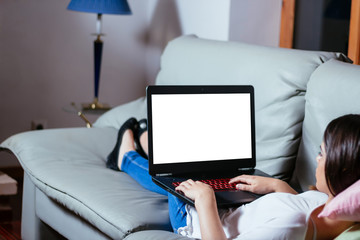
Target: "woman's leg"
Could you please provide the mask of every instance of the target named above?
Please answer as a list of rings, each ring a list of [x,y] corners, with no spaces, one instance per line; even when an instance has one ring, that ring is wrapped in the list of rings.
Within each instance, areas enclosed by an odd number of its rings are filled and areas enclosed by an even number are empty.
[[[169,193],[168,195],[169,215],[171,224],[174,232],[177,233],[177,230],[181,227],[187,226],[186,225],[186,219],[187,213],[185,207],[186,203],[181,200],[173,195]]]
[[[139,138],[139,141],[143,150],[144,150],[145,154],[148,155],[148,132],[146,131],[142,133]]]
[[[129,175],[141,185],[145,188],[151,191],[164,195],[168,195],[167,191],[163,189],[154,183],[152,180],[148,170],[148,160],[144,159],[140,154],[135,151],[130,151],[125,153],[122,161],[121,170],[125,172]]]
[[[173,195],[169,193],[165,190],[155,184],[152,180],[148,170],[148,160],[144,158],[138,153],[135,150],[134,141],[134,137],[132,131],[128,130],[124,134],[120,148],[119,155],[119,160],[122,159],[122,161],[119,161],[120,169],[125,172],[129,175],[141,185],[145,188],[151,191],[164,195],[168,195],[169,211],[169,215],[170,219],[174,232],[177,232],[178,228],[186,226],[186,217],[187,213],[185,209],[185,203]],[[140,137],[140,142],[147,155],[147,132],[144,132]]]
[[[167,191],[156,185],[152,180],[148,170],[148,160],[144,158],[138,153],[135,151],[134,136],[133,132],[130,130],[126,130],[123,135],[119,152],[118,161],[118,165],[119,169],[131,176],[135,180],[141,185],[145,188],[149,190],[163,195],[167,195]]]

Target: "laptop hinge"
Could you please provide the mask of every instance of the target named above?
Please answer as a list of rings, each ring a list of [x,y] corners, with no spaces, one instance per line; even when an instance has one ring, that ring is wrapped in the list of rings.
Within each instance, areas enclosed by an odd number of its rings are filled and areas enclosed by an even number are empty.
[[[254,170],[254,168],[238,168],[238,171],[247,171]]]
[[[172,173],[159,173],[161,174],[157,174],[155,175],[161,177],[166,176],[172,176]]]

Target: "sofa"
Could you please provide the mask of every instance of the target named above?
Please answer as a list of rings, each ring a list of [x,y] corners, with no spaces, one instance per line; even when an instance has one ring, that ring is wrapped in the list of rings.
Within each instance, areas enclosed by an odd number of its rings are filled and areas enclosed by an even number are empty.
[[[255,107],[257,168],[275,177],[287,181],[299,191],[304,191],[315,182],[316,157],[325,127],[333,118],[349,113],[360,113],[360,66],[353,65],[349,59],[341,53],[309,51],[260,46],[237,42],[230,42],[201,39],[194,36],[183,36],[169,42],[161,57],[161,67],[156,80],[157,85],[254,85],[255,93]],[[129,117],[146,118],[146,101],[143,97],[114,108],[98,118],[91,128],[78,128],[52,129],[20,133],[10,137],[0,144],[1,150],[8,150],[16,156],[24,170],[24,179],[22,221],[22,239],[124,239],[128,240],[149,239],[186,240],[187,238],[171,232],[168,214],[167,198],[143,188],[125,173],[111,170],[105,167],[106,158],[115,145],[118,129]],[[360,234],[358,223],[340,235],[337,239],[360,239]]]

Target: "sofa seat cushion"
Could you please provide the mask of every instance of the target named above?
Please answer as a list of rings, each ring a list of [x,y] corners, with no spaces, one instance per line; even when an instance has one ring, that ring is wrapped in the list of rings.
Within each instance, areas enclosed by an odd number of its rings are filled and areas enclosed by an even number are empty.
[[[351,113],[360,114],[360,108],[359,100],[360,92],[360,66],[342,62],[335,60],[331,60],[318,67],[312,75],[307,87],[305,111],[305,118],[303,124],[302,135],[303,135],[296,163],[294,175],[292,180],[293,184],[299,185],[303,190],[307,190],[309,186],[315,184],[315,171],[317,163],[315,159],[319,151],[319,147],[322,141],[324,131],[330,121],[340,116]]]
[[[111,150],[116,140],[117,130],[110,128],[73,128],[67,129],[43,130],[23,133],[12,136],[1,144],[2,148],[10,149],[16,156],[24,169],[38,188],[47,195],[89,222],[111,238],[116,239],[122,239],[130,233],[145,229],[170,229],[168,213],[167,197],[146,190],[125,173],[113,171],[105,167],[105,160],[107,155]]]
[[[169,232],[157,230],[150,230],[146,231],[142,231],[131,234],[124,239],[125,240],[170,240],[194,240],[194,239],[182,236],[181,235]]]
[[[338,53],[308,51],[268,47],[235,42],[228,42],[200,39],[193,36],[186,36],[175,39],[168,44],[162,56],[161,63],[161,69],[156,80],[156,84],[165,85],[253,85],[255,89],[256,139],[256,146],[257,168],[280,178],[288,179],[293,169],[301,136],[301,130],[304,113],[306,86],[312,73],[325,62],[333,58],[346,60],[346,57]]]

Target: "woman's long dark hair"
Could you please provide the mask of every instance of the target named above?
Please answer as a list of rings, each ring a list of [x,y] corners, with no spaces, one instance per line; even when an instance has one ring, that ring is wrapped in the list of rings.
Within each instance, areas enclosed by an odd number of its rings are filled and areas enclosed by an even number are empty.
[[[324,140],[326,156],[325,169],[325,175],[326,181],[331,193],[335,196],[355,182],[360,179],[360,115],[350,114],[352,115],[347,115],[337,118],[330,122],[325,131],[324,136]]]

